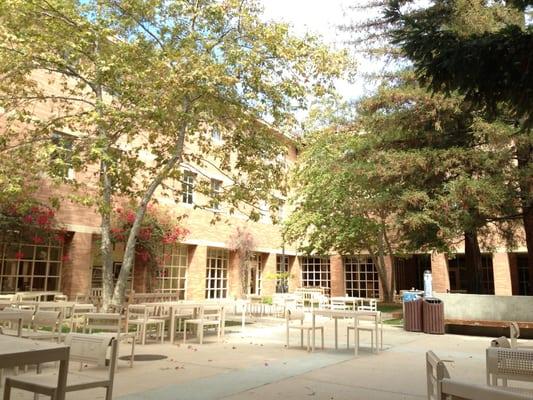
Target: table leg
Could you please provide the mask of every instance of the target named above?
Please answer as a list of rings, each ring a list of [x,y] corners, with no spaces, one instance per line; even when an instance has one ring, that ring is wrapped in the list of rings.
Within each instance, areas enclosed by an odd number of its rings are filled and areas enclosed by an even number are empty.
[[[59,371],[58,376],[58,385],[56,395],[56,400],[63,400],[65,399],[68,370],[69,360],[69,356],[70,348],[66,348],[66,357],[60,361]]]
[[[335,325],[335,348],[337,351],[338,347],[338,318],[335,317],[334,319]]]
[[[312,312],[312,350],[314,353],[315,349],[315,340],[316,336],[315,325],[315,314],[316,313]]]
[[[359,335],[358,328],[358,320],[357,316],[354,316],[354,354],[357,358],[358,354]]]
[[[379,351],[379,343],[378,345],[379,340],[378,323],[378,317],[376,313],[375,319],[375,323],[376,341],[376,348],[375,352],[378,353]]]
[[[169,339],[171,344],[174,344],[175,334],[175,326],[176,322],[175,317],[175,313],[173,307],[170,307],[170,311],[169,309],[170,315],[170,328]]]

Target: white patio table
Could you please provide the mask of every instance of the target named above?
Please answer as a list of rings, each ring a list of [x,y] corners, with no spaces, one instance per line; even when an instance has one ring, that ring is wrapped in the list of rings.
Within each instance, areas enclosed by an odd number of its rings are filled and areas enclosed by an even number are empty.
[[[353,318],[354,327],[358,326],[360,316],[371,317],[374,319],[376,330],[377,333],[380,320],[380,313],[371,311],[342,310],[316,309],[312,311],[312,325],[313,329],[312,336],[312,351],[315,351],[315,338],[316,334],[315,332],[316,316],[321,316],[333,318],[335,322],[335,349],[338,349],[338,318]],[[358,345],[357,347],[359,333],[357,329],[354,329],[354,355],[358,356]]]
[[[0,335],[0,368],[8,368],[32,364],[38,364],[48,362],[60,361],[58,377],[57,395],[56,399],[61,400],[65,400],[65,390],[67,379],[70,347],[64,345],[51,342],[37,341],[2,335]]]

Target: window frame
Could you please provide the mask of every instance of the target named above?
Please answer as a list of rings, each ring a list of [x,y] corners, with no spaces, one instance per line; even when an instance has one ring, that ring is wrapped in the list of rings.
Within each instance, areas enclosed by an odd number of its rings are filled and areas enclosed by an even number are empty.
[[[229,250],[221,248],[208,247],[206,257],[206,268],[205,299],[225,299],[228,297],[229,254]]]
[[[188,170],[184,170],[181,181],[181,203],[183,204],[194,205],[194,193],[196,177],[197,175],[192,171]]]

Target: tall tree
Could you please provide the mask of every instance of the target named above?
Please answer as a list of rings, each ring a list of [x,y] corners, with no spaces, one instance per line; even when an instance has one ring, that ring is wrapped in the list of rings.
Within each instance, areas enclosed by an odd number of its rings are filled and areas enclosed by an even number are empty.
[[[172,196],[180,195],[181,164],[214,165],[232,181],[216,193],[209,193],[208,185],[198,185],[217,203],[223,200],[228,203],[230,212],[246,203],[252,217],[257,217],[254,207],[261,199],[277,204],[273,192],[283,181],[283,165],[272,161],[283,152],[279,134],[273,131],[288,129],[294,124],[293,110],[304,105],[308,94],[321,95],[333,89],[332,80],[342,75],[348,64],[344,53],[332,53],[314,37],[292,37],[286,25],[262,22],[257,2],[240,0],[170,1],[90,1],[59,0],[37,1],[7,0],[0,4],[0,74],[3,78],[0,88],[1,106],[8,111],[7,126],[0,131],[4,137],[16,137],[18,142],[46,139],[55,131],[75,133],[76,169],[88,171],[91,165],[97,164],[98,192],[96,199],[102,219],[101,251],[104,269],[104,303],[121,303],[134,260],[136,239],[148,204],[156,191]],[[111,217],[114,202],[125,195],[136,202],[135,218],[126,242],[122,269],[116,286],[112,288]],[[221,132],[223,141],[214,145],[212,130]],[[48,113],[35,113],[36,105],[48,107]],[[22,133],[16,121],[25,123]]]

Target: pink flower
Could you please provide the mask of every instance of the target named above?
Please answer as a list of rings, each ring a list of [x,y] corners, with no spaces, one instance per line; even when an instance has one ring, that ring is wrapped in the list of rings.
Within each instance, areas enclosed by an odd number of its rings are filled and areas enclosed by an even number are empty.
[[[23,252],[19,251],[15,253],[15,259],[20,260],[23,258],[24,258],[24,256]]]
[[[65,253],[66,254],[63,254],[62,258],[61,258],[63,262],[67,262],[71,260],[70,259],[69,255]]]
[[[33,222],[33,218],[32,215],[28,214],[29,215],[24,216],[23,221],[26,223],[31,224]]]
[[[134,223],[136,218],[135,214],[131,211],[128,211],[126,215],[126,221],[131,224],[133,224]]]
[[[43,226],[48,224],[49,220],[48,216],[43,214],[41,214],[37,216],[36,221],[39,225]]]
[[[33,236],[32,240],[34,244],[40,244],[44,243],[44,238],[43,238],[39,236],[35,235],[36,236]]]

